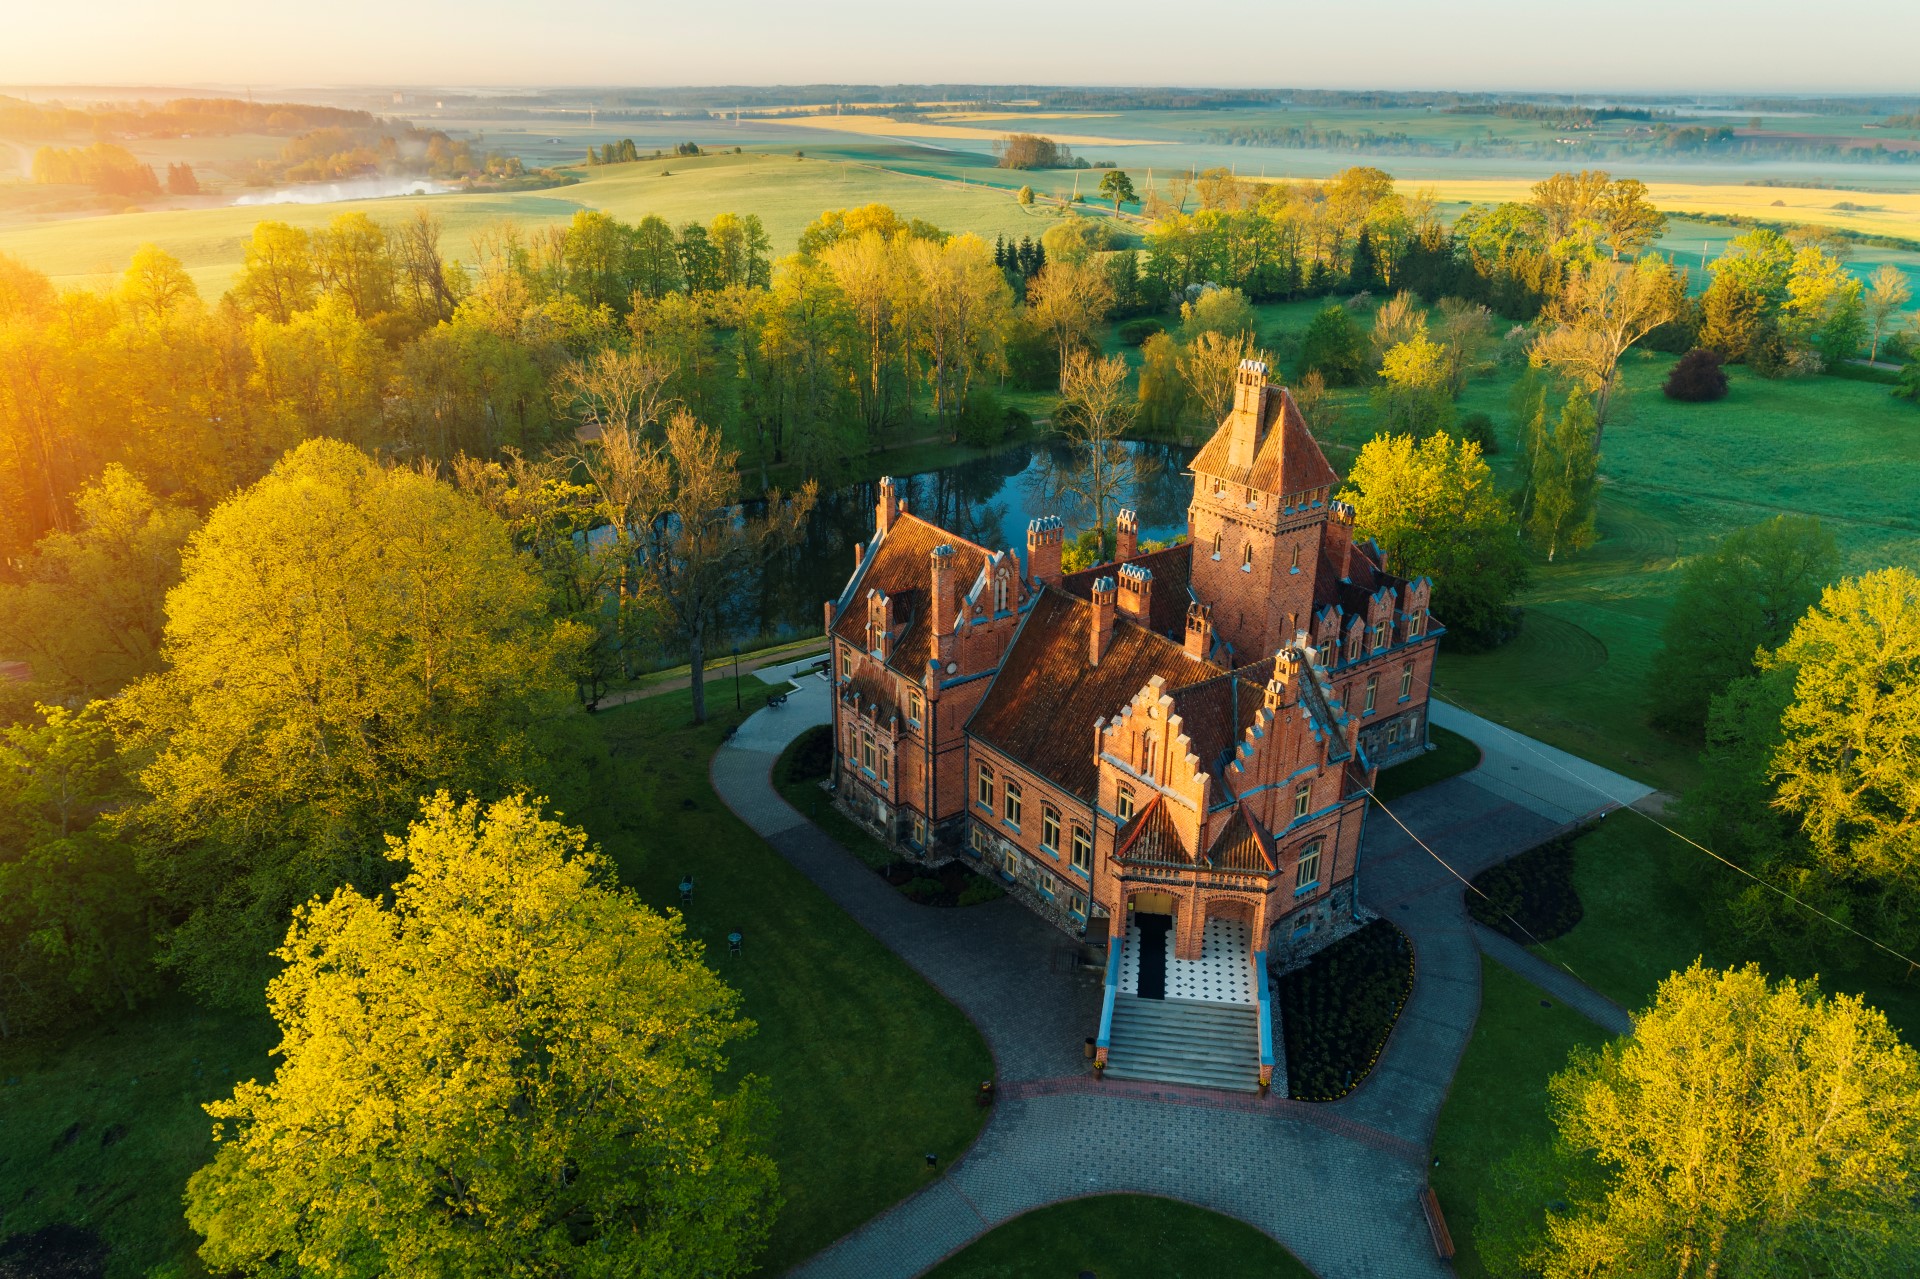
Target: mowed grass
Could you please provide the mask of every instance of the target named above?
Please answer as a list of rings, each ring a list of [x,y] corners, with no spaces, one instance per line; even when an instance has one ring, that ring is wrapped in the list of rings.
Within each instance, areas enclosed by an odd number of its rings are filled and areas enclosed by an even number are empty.
[[[927,1279],[1068,1279],[1086,1272],[1109,1279],[1311,1279],[1313,1273],[1270,1237],[1235,1219],[1172,1200],[1136,1195],[1103,1195],[1044,1207],[1003,1224],[928,1272]]]
[[[740,992],[757,1031],[733,1051],[733,1072],[764,1077],[779,1111],[772,1143],[785,1199],[762,1267],[769,1275],[783,1271],[923,1184],[928,1150],[948,1164],[972,1141],[983,1119],[973,1093],[994,1071],[987,1048],[966,1017],[872,938],[725,808],[708,784],[707,765],[734,713],[730,705],[702,728],[690,727],[690,693],[680,690],[570,721],[581,801],[564,814],[602,846],[626,881],[654,908],[678,910],[681,875],[696,878],[687,931],[707,947],[707,961]],[[188,1259],[197,1242],[181,1216],[187,1177],[212,1156],[211,1123],[201,1104],[229,1094],[234,1080],[270,1077],[275,1029],[266,1016],[208,1012],[175,997],[59,1042],[0,1045],[0,1237],[62,1221],[97,1231],[111,1247],[110,1279],[137,1279],[162,1262]],[[751,680],[744,691],[749,712],[765,700],[769,687]],[[736,928],[745,935],[741,956],[729,957],[725,937]]]
[[[1430,727],[1430,744],[1434,747],[1424,755],[1381,771],[1374,788],[1375,797],[1390,804],[1403,796],[1477,767],[1481,758],[1480,749],[1464,736],[1435,725]]]
[[[140,243],[158,243],[183,262],[204,297],[211,299],[230,286],[242,267],[246,243],[259,221],[278,220],[308,228],[320,227],[342,212],[361,211],[382,222],[399,222],[423,207],[442,219],[444,252],[452,258],[471,259],[473,234],[491,223],[510,219],[526,229],[568,221],[581,208],[601,209],[630,222],[655,213],[677,225],[731,211],[760,215],[777,253],[791,253],[801,230],[824,210],[878,202],[956,232],[1039,236],[1055,214],[1044,207],[1022,208],[1005,189],[895,172],[872,164],[796,157],[789,151],[664,158],[581,170],[583,182],[542,191],[407,197],[313,205],[226,207],[70,218],[0,228],[0,252],[11,253],[64,286],[96,286],[116,280]]]
[[[1480,1194],[1490,1186],[1490,1170],[1520,1144],[1548,1139],[1553,1131],[1547,1110],[1546,1084],[1578,1047],[1596,1048],[1611,1038],[1600,1027],[1545,996],[1539,989],[1483,957],[1481,1010],[1475,1029],[1436,1127],[1430,1183],[1440,1202],[1456,1247],[1454,1270],[1470,1279],[1487,1279],[1474,1240]]]

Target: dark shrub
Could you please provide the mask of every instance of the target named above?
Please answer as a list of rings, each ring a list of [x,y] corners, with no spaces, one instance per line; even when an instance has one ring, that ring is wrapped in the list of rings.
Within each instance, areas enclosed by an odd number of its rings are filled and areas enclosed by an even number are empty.
[[[1377,920],[1314,955],[1304,966],[1279,978],[1276,983],[1290,1096],[1303,1100],[1332,1100],[1344,1095],[1365,1078],[1374,1064],[1413,985],[1413,954],[1406,936],[1385,920]]]
[[[1573,880],[1574,844],[1585,829],[1568,833],[1477,875],[1464,896],[1472,918],[1523,945],[1554,940],[1572,929],[1582,919],[1583,907]]]
[[[957,434],[960,442],[973,447],[992,448],[1003,441],[1008,423],[1006,411],[991,391],[976,387],[968,395],[959,417]]]
[[[1157,318],[1146,317],[1123,322],[1118,329],[1118,337],[1123,344],[1133,347],[1139,347],[1150,337],[1157,333],[1165,331],[1165,324]]]
[[[783,781],[813,781],[827,777],[831,770],[834,752],[833,734],[830,725],[819,725],[805,731],[796,742],[788,762],[788,772]]]
[[[1709,348],[1695,348],[1682,356],[1671,371],[1663,389],[1668,398],[1688,402],[1707,402],[1723,398],[1728,392],[1728,379],[1722,367],[1724,360],[1720,352]]]
[[[1456,424],[1456,432],[1460,438],[1478,443],[1483,455],[1492,455],[1500,452],[1494,421],[1491,416],[1483,412],[1472,412],[1461,417]]]

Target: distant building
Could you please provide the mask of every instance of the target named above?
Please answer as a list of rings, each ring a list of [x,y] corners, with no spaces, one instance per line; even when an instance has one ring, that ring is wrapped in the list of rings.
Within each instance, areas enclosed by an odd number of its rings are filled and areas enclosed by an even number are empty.
[[[1025,558],[964,540],[909,513],[890,479],[881,480],[874,538],[825,616],[832,643],[837,796],[842,806],[887,839],[922,857],[963,856],[1009,883],[1026,904],[1096,944],[1125,937],[1124,994],[1252,1008],[1268,956],[1287,964],[1349,930],[1359,918],[1354,880],[1367,793],[1378,769],[1423,752],[1437,625],[1428,613],[1430,582],[1393,576],[1378,546],[1353,542],[1351,509],[1331,498],[1339,481],[1285,389],[1268,384],[1266,365],[1249,360],[1237,371],[1232,412],[1190,464],[1194,483],[1186,542],[1142,554],[1135,515],[1119,513],[1117,560],[1073,575],[1062,572],[1063,526],[1056,516],[1029,525]]]

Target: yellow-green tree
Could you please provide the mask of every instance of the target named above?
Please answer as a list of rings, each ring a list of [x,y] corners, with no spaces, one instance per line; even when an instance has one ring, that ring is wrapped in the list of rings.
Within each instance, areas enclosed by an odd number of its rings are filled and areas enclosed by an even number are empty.
[[[281,324],[312,305],[318,289],[318,278],[313,259],[313,248],[308,231],[276,220],[257,223],[245,251],[242,273],[230,292],[243,309]]]
[[[1355,537],[1374,537],[1386,553],[1388,569],[1409,579],[1427,575],[1434,581],[1434,611],[1451,630],[1484,640],[1497,639],[1510,623],[1508,601],[1527,583],[1527,562],[1518,542],[1513,511],[1495,489],[1492,474],[1475,443],[1440,432],[1417,441],[1409,435],[1377,436],[1361,448],[1339,498],[1355,506]]]
[[[1446,348],[1429,338],[1423,330],[1385,351],[1381,369],[1381,383],[1371,395],[1385,431],[1423,435],[1450,427],[1454,417],[1450,368]]]
[[[1526,452],[1528,467],[1524,525],[1536,547],[1545,551],[1551,563],[1560,549],[1579,550],[1591,545],[1595,537],[1595,505],[1598,463],[1597,428],[1592,403],[1577,388],[1568,397],[1556,421],[1549,424],[1544,397],[1527,429]]]
[[[615,882],[610,866],[580,831],[544,818],[529,799],[457,803],[440,793],[390,851],[409,870],[388,901],[347,888],[298,910],[267,997],[282,1034],[272,1080],[237,1084],[232,1098],[213,1104],[217,1155],[188,1181],[187,1219],[205,1238],[200,1255],[214,1271],[398,1279],[485,1274],[564,1277],[728,1276],[749,1270],[778,1208],[775,1168],[764,1147],[772,1109],[755,1078],[721,1090],[727,1046],[751,1031],[736,994],[705,966],[677,916],[660,916]]]
[[[1823,997],[1812,983],[1769,982],[1756,966],[1721,973],[1696,964],[1662,983],[1652,1006],[1635,1018],[1633,1033],[1594,1053],[1580,1053],[1548,1088],[1557,1138],[1549,1149],[1525,1151],[1507,1164],[1482,1202],[1481,1251],[1493,1271],[1563,1279],[1655,1275],[1694,1279],[1816,1275],[1846,1279],[1913,1273],[1920,1260],[1920,1216],[1912,1208],[1920,1177],[1920,1054],[1901,1042],[1883,1015],[1849,994]]]
[[[197,288],[178,259],[150,242],[137,248],[119,286],[119,297],[137,323],[162,323],[179,307],[198,300]]]
[[[400,829],[418,796],[442,785],[487,795],[542,777],[545,725],[566,703],[579,628],[548,618],[546,591],[530,558],[513,549],[505,524],[445,483],[414,471],[383,467],[348,445],[322,439],[293,450],[262,481],[217,507],[186,547],[183,582],[169,594],[162,669],[120,698],[151,803],[142,812],[158,846],[151,867],[184,919],[170,940],[170,959],[205,994],[232,1002],[257,998],[257,968],[282,932],[291,904],[346,881],[379,887],[389,876],[379,857],[379,832]]]

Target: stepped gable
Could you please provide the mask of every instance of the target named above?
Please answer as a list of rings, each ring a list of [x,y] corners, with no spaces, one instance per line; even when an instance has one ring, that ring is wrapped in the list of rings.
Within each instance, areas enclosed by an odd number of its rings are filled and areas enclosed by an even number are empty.
[[[1245,806],[1236,803],[1234,814],[1225,825],[1207,855],[1208,862],[1217,869],[1265,873],[1277,870],[1279,862],[1270,836]]]
[[[1164,797],[1156,793],[1152,799],[1117,835],[1114,857],[1127,862],[1169,865],[1193,865],[1193,857],[1187,849],[1171,816],[1166,809]]]
[[[1035,601],[990,690],[968,725],[969,734],[1085,802],[1094,801],[1098,778],[1093,732],[1095,720],[1113,716],[1155,675],[1161,676],[1171,690],[1224,674],[1221,667],[1187,657],[1183,647],[1122,616],[1115,619],[1111,644],[1097,667],[1089,663],[1093,605],[1049,587]]]
[[[1149,603],[1148,626],[1155,632],[1178,640],[1184,637],[1187,606],[1192,600],[1189,584],[1191,573],[1192,547],[1190,542],[1183,542],[1163,549],[1068,574],[1062,581],[1061,589],[1080,600],[1090,600],[1093,582],[1103,576],[1115,576],[1122,563],[1147,569],[1152,575],[1152,587]]]
[[[866,650],[867,594],[877,588],[890,597],[896,626],[904,625],[896,636],[888,665],[916,680],[923,675],[932,653],[932,630],[929,612],[929,558],[933,549],[946,544],[954,548],[953,567],[956,596],[963,602],[987,566],[989,555],[986,549],[903,511],[876,545],[868,547],[868,562],[852,584],[851,594],[844,593],[834,626],[834,634],[859,650]]]
[[[1190,752],[1214,779],[1213,805],[1215,809],[1231,801],[1232,793],[1224,771],[1263,706],[1264,683],[1238,672],[1172,692],[1173,713],[1181,717],[1183,731],[1188,735]],[[1261,678],[1271,667],[1270,661],[1243,669]]]
[[[1235,467],[1229,462],[1234,420],[1232,413],[1189,465],[1189,472],[1222,478],[1228,482],[1283,496],[1337,485],[1340,479],[1311,433],[1287,389],[1270,385],[1262,398],[1262,414],[1253,462],[1248,468]]]

